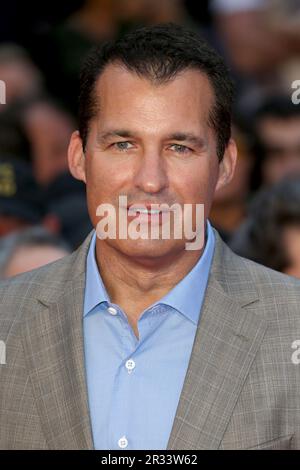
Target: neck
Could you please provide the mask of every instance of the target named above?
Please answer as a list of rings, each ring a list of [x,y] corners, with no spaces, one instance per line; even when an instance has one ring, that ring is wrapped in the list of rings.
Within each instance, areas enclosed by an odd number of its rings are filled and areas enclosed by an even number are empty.
[[[137,319],[140,313],[146,308],[167,294],[194,266],[202,255],[203,250],[185,250],[184,248],[178,253],[164,256],[153,259],[137,258],[124,254],[108,244],[104,241],[97,238],[96,247],[96,257],[99,270],[103,281],[112,302],[117,304],[128,314]]]

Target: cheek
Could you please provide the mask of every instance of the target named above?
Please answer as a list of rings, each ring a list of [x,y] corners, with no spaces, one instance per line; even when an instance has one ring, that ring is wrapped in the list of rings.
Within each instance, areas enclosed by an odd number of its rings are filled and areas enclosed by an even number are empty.
[[[111,204],[115,206],[118,204],[118,197],[121,195],[126,195],[131,189],[131,169],[127,164],[127,169],[125,165],[117,164],[112,164],[111,160],[102,158],[102,159],[94,154],[86,168],[86,190],[87,202],[89,214],[94,226],[99,222],[99,218],[96,214],[98,206],[101,204]]]
[[[126,172],[116,166],[112,165],[110,162],[101,160],[100,158],[93,158],[91,164],[87,164],[86,171],[87,187],[89,187],[91,192],[100,195],[105,195],[117,193],[116,192],[122,183],[122,182],[126,180],[127,176]]]
[[[173,188],[181,194],[183,201],[192,203],[194,202],[205,203],[212,198],[214,191],[217,176],[216,172],[211,169],[208,164],[203,162],[202,164],[194,165],[175,173],[173,179]]]

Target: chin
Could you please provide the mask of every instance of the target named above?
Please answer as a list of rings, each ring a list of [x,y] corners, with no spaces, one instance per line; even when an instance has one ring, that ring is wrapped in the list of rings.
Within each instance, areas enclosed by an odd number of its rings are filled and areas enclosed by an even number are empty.
[[[184,250],[185,244],[182,245],[182,241],[176,240],[118,240],[118,242],[114,244],[114,248],[126,255],[133,258],[144,260],[153,260],[164,257],[173,256],[180,252]]]

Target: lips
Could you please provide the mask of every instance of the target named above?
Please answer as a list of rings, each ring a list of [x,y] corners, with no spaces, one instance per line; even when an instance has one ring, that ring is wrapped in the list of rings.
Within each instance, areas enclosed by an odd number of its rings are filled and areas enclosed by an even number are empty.
[[[148,224],[149,223],[157,225],[161,225],[164,221],[163,214],[169,213],[169,209],[164,208],[163,210],[159,208],[160,204],[153,204],[155,203],[150,204],[148,203],[144,204],[140,203],[135,203],[137,204],[132,204],[127,207],[127,212],[129,219],[134,220],[132,219],[138,218],[139,222]]]
[[[151,215],[155,215],[160,214],[165,212],[169,212],[169,209],[163,208],[164,209],[158,208],[160,205],[160,203],[144,203],[146,204],[140,203],[135,203],[137,204],[132,204],[127,207],[127,211],[135,214],[137,212],[141,214]]]
[[[132,211],[137,212],[139,212],[141,214],[146,214],[150,215],[159,214],[163,212],[159,210],[151,210],[140,208],[129,208],[128,211],[134,210]]]

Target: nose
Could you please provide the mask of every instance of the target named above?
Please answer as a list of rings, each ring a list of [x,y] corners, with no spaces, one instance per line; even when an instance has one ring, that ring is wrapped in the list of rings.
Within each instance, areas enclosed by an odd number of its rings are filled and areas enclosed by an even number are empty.
[[[145,151],[142,157],[137,170],[134,176],[134,183],[136,187],[146,193],[156,193],[160,192],[168,186],[168,179],[166,167],[166,163],[158,151],[152,151]]]

